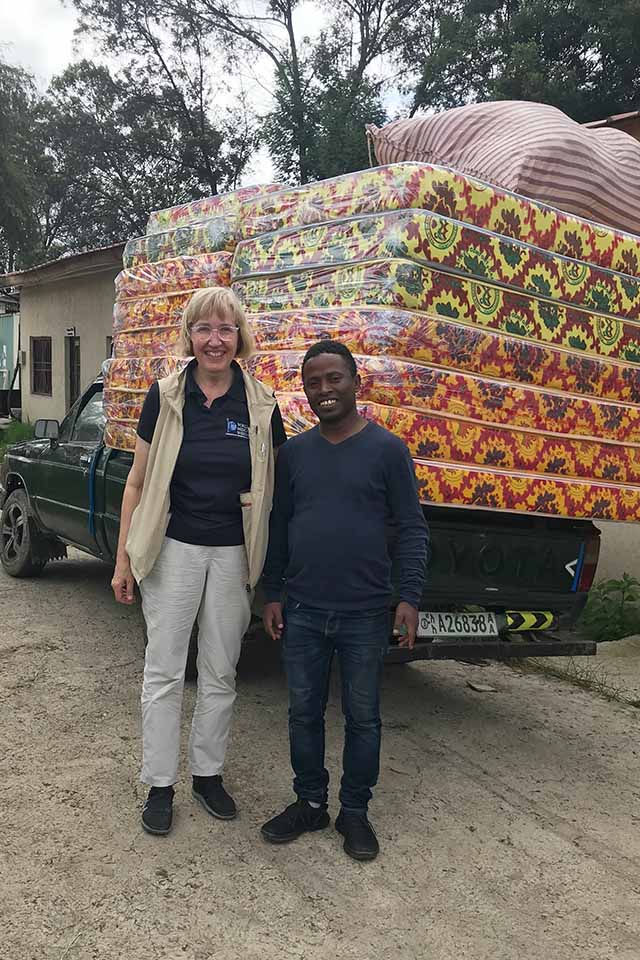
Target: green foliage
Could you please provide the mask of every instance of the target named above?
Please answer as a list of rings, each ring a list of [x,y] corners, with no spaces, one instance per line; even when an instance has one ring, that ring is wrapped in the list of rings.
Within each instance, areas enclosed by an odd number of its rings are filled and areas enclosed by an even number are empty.
[[[19,68],[8,65],[0,60],[0,271],[13,269],[19,259],[20,250],[31,248],[37,244],[38,224],[35,212],[35,201],[37,186],[33,161],[38,154],[37,143],[34,133],[34,120],[36,109],[37,95],[32,76]]]
[[[271,0],[262,6],[239,6],[223,0],[71,0],[79,13],[79,32],[96,56],[68,67],[41,96],[27,73],[0,62],[0,270],[9,270],[143,233],[149,210],[236,187],[259,142],[266,144],[279,176],[295,182],[331,177],[369,165],[364,125],[384,123],[391,109],[404,109],[400,93],[411,99],[413,109],[445,109],[491,98],[537,100],[553,104],[580,122],[617,113],[640,103],[640,0],[454,0],[447,4],[409,0],[338,0],[322,7],[324,29],[308,37],[303,24],[311,14],[301,0]],[[260,112],[243,97],[243,78],[248,75],[264,88],[273,77],[270,105]],[[509,260],[517,264],[518,250],[512,247]]]
[[[257,144],[256,130],[240,97],[232,106],[217,106],[210,45],[194,23],[183,24],[177,32],[162,21],[163,6],[153,7],[145,0],[120,0],[117,18],[112,0],[78,0],[82,30],[117,67],[107,67],[101,59],[77,62],[53,79],[45,94],[38,95],[32,78],[24,72],[0,63],[0,272],[27,267],[37,262],[144,234],[149,210],[234,188]],[[222,64],[219,56],[215,61],[217,72]]]
[[[381,86],[359,73],[353,58],[353,47],[344,41],[344,33],[335,28],[323,34],[309,50],[304,66],[305,78],[305,117],[301,142],[291,135],[295,129],[286,87],[282,82],[277,85],[274,109],[267,116],[264,129],[264,139],[280,174],[288,178],[296,178],[300,148],[304,154],[307,179],[324,179],[367,167],[369,163],[365,129],[367,123],[383,124],[387,118],[381,99]]]
[[[0,460],[9,446],[33,438],[33,427],[28,423],[23,423],[19,421],[11,421],[8,426],[0,429]]]
[[[625,573],[621,580],[612,579],[599,581],[591,590],[588,596],[587,603],[578,624],[579,629],[587,638],[599,642],[615,641],[631,635],[640,633],[640,580]]]
[[[415,90],[414,106],[449,108],[468,102],[507,99],[533,100],[555,105],[577,121],[584,122],[636,108],[640,92],[640,0],[511,0],[455,0],[435,16],[429,11],[421,33],[428,36],[428,56],[415,53],[421,48],[415,42],[407,49],[411,60],[422,73]]]
[[[176,21],[196,22],[224,40],[226,50],[235,52],[237,61],[271,63],[275,82],[273,105],[264,119],[263,136],[280,176],[302,183],[318,177],[329,177],[369,165],[364,123],[382,123],[386,118],[381,96],[389,73],[389,64],[398,60],[407,36],[408,25],[414,21],[417,8],[413,0],[338,0],[322,9],[326,28],[312,40],[296,27],[303,19],[299,0],[272,0],[260,11],[254,7],[240,8],[223,0],[166,0]],[[91,5],[98,0],[74,0]]]

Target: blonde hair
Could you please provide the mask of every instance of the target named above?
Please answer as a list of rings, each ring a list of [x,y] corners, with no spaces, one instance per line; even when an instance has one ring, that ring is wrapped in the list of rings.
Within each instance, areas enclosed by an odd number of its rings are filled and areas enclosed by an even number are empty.
[[[197,290],[190,299],[182,314],[181,328],[179,346],[184,356],[193,356],[193,347],[190,332],[195,323],[215,315],[222,319],[230,318],[238,327],[238,343],[235,356],[241,359],[248,359],[255,350],[255,342],[242,305],[232,289],[224,287],[211,287]]]

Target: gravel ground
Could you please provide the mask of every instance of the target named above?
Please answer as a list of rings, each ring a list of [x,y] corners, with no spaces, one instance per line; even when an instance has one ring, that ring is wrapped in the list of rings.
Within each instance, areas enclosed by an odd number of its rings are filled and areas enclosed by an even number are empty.
[[[371,811],[383,852],[373,864],[349,861],[333,828],[281,848],[262,843],[258,826],[290,799],[285,691],[277,649],[259,634],[246,643],[239,674],[239,697],[225,780],[236,796],[241,816],[231,824],[215,821],[190,799],[186,769],[177,791],[175,829],[168,838],[149,838],[138,826],[144,788],[136,781],[140,756],[138,705],[143,653],[140,611],[116,606],[109,594],[110,569],[75,552],[69,561],[51,565],[40,580],[13,581],[0,572],[0,696],[3,740],[0,755],[2,838],[0,845],[0,956],[5,960],[253,960],[419,958],[434,960],[602,960],[637,960],[640,955],[639,711],[537,674],[520,674],[498,665],[428,664],[388,667],[384,682],[384,734],[381,779]],[[337,779],[343,731],[335,681],[328,710],[328,758],[334,784]],[[490,685],[495,692],[474,692],[468,681]],[[193,703],[193,688],[187,687],[185,717]]]

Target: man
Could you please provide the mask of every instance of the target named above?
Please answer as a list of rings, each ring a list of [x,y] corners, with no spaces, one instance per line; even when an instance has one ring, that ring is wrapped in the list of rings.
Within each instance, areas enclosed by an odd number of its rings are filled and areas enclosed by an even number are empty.
[[[359,415],[355,401],[360,382],[353,356],[342,343],[324,340],[310,347],[302,364],[302,380],[307,400],[320,425],[289,440],[280,450],[266,564],[263,579],[266,595],[264,627],[273,639],[283,638],[283,656],[289,688],[289,732],[296,801],[262,827],[262,834],[269,842],[282,843],[330,825],[327,805],[329,777],[324,765],[324,717],[333,651],[340,656],[343,710],[346,722],[339,815],[334,826],[344,837],[344,851],[357,860],[372,860],[380,849],[366,812],[379,771],[380,733],[379,689],[383,660],[390,632],[391,566],[386,543],[386,525],[392,520],[398,537],[395,558],[399,574],[399,597],[394,626],[403,646],[414,647],[419,603],[425,580],[428,532],[417,494],[413,465],[405,444],[391,433]],[[284,613],[280,602],[283,590],[287,593]]]

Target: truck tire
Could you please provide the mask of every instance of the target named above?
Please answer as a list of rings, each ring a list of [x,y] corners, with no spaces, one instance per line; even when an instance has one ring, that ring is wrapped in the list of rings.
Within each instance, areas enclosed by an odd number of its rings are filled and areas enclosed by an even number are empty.
[[[8,496],[0,514],[0,561],[5,571],[11,576],[17,578],[39,576],[42,572],[47,561],[35,551],[33,524],[29,517],[29,506],[27,494],[21,489],[16,489]]]

